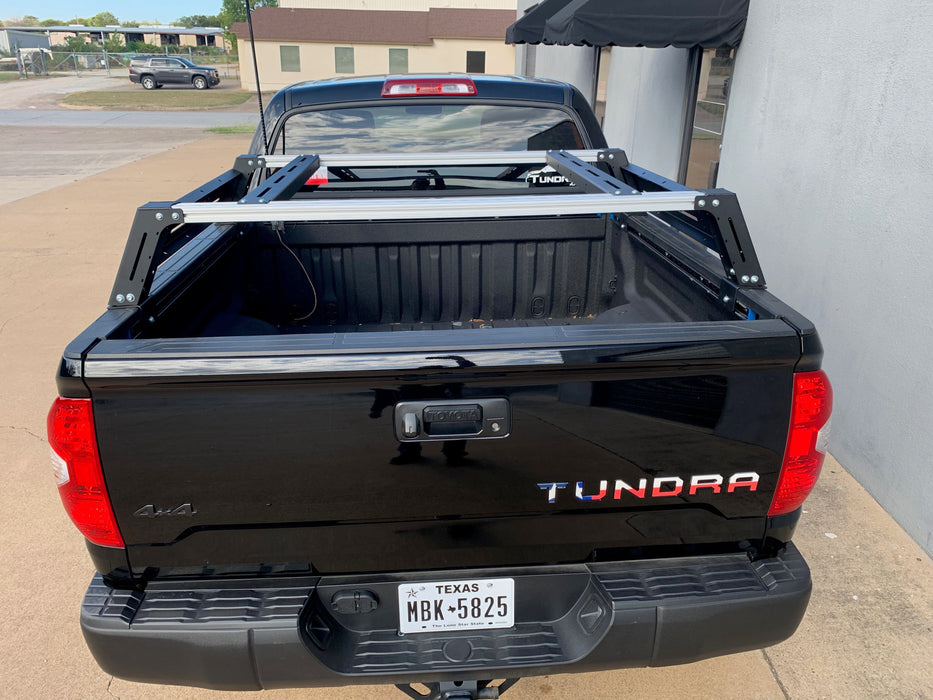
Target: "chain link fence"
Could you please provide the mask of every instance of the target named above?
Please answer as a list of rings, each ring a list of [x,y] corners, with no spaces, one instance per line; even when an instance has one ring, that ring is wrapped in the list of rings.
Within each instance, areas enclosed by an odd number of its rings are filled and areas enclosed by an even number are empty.
[[[55,74],[72,74],[79,77],[87,75],[104,76],[126,76],[133,57],[153,54],[138,54],[134,52],[113,53],[105,50],[82,52],[75,52],[40,49],[17,49],[15,56],[5,59],[0,59],[0,71],[17,71],[22,78]],[[175,52],[170,55],[177,55],[188,59],[198,65],[210,66],[217,69],[223,79],[240,80],[238,59],[237,55],[206,53],[191,48],[188,52]]]

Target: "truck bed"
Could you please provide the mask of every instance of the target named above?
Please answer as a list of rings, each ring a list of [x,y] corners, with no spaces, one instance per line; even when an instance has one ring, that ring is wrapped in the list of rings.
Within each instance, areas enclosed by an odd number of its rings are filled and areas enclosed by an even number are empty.
[[[685,296],[644,245],[638,244],[608,217],[504,221],[438,222],[358,226],[334,224],[291,226],[284,232],[238,230],[231,246],[158,315],[158,322],[141,330],[140,337],[198,337],[328,332],[483,329],[594,324],[619,324],[725,320],[728,314],[705,295]],[[434,242],[410,242],[431,236]]]

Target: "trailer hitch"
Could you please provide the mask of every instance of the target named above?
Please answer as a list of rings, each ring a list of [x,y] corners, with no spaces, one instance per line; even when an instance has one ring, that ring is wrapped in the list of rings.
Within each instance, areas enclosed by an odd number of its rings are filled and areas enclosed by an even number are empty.
[[[446,681],[431,683],[421,683],[417,685],[423,686],[428,690],[427,694],[421,692],[410,684],[396,685],[397,688],[410,697],[416,700],[496,700],[507,690],[516,684],[520,678],[504,679],[499,685],[491,685],[494,680],[482,681],[471,680],[459,681]]]

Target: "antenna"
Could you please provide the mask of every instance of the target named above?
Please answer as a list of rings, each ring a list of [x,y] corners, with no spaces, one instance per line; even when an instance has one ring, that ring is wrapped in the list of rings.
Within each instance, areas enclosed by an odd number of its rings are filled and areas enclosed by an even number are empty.
[[[244,0],[246,6],[247,20],[251,45],[251,51],[257,88],[257,93],[264,148],[266,153],[270,152],[264,117],[264,113],[256,53],[256,46],[254,38],[253,26],[251,18],[252,9],[251,11],[249,0]]]

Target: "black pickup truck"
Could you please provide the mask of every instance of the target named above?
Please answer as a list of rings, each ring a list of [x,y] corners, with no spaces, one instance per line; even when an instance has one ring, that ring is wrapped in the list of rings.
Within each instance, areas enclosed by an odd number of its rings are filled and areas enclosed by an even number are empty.
[[[409,684],[425,682],[435,698],[496,697],[518,676],[682,663],[774,644],[793,634],[809,603],[809,568],[791,540],[804,501],[819,475],[832,397],[813,324],[767,291],[736,196],[725,190],[694,191],[629,163],[622,150],[609,149],[585,100],[568,84],[473,75],[327,80],[291,86],[273,98],[252,149],[223,174],[177,200],[139,207],[107,310],[64,351],[48,426],[54,468],[65,507],[85,537],[96,570],[80,614],[86,641],[104,671],[130,680],[236,689],[391,683],[420,698]]]

